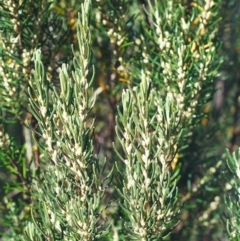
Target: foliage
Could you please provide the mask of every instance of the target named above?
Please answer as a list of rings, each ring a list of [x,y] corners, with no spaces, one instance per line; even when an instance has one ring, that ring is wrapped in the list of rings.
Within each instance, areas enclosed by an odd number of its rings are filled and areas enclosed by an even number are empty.
[[[122,174],[124,179],[123,188],[119,192],[124,200],[123,204],[119,203],[129,220],[125,224],[127,234],[126,238],[134,240],[161,240],[175,226],[174,217],[177,211],[175,206],[177,201],[176,179],[171,180],[171,173],[169,169],[170,164],[174,158],[173,150],[175,144],[179,138],[181,133],[177,132],[179,121],[177,121],[178,106],[171,93],[167,95],[166,100],[162,100],[155,90],[150,90],[150,81],[144,73],[142,73],[142,80],[139,87],[124,91],[122,96],[123,108],[119,113],[119,118],[117,132],[121,143],[124,150],[125,156],[121,158],[125,166],[125,172]]]
[[[1,144],[0,154],[2,193],[1,203],[2,235],[3,240],[204,240],[224,239],[223,224],[218,222],[221,214],[218,210],[224,199],[224,193],[229,190],[229,183],[235,183],[229,198],[225,198],[225,205],[230,211],[227,215],[227,228],[231,238],[238,233],[238,203],[234,198],[234,190],[238,192],[238,179],[226,173],[228,178],[223,179],[221,170],[227,168],[221,157],[226,146],[233,150],[237,140],[238,92],[231,91],[236,85],[223,82],[231,75],[218,67],[230,65],[224,58],[228,40],[222,39],[223,46],[220,50],[221,29],[218,21],[226,21],[220,7],[229,9],[236,1],[204,0],[182,0],[160,1],[130,0],[109,1],[71,0],[10,1],[4,0],[0,5],[2,25],[0,39],[1,62],[0,67]],[[228,85],[228,93],[232,93],[230,101],[222,95],[217,97],[218,86]],[[230,169],[234,172],[238,157],[228,154]],[[226,107],[216,104],[226,99]],[[227,131],[232,125],[234,129],[231,135]],[[231,103],[236,109],[231,113]],[[5,171],[10,179],[5,181]]]
[[[90,84],[87,80],[89,70],[88,69],[90,35],[89,31],[87,14],[90,7],[90,2],[86,1],[82,6],[82,10],[79,17],[78,26],[78,34],[79,52],[74,52],[73,67],[73,72],[69,75],[68,65],[63,65],[60,71],[60,94],[55,87],[52,91],[48,89],[43,67],[40,57],[40,52],[36,51],[34,56],[35,70],[34,76],[31,85],[35,92],[30,101],[33,113],[39,123],[41,123],[39,127],[46,144],[43,148],[46,153],[46,161],[43,180],[43,187],[37,187],[36,192],[39,205],[40,216],[42,220],[41,224],[34,217],[34,221],[41,233],[40,237],[52,240],[92,240],[99,239],[102,225],[99,224],[101,215],[100,206],[100,202],[103,196],[105,187],[100,181],[99,170],[99,166],[96,159],[93,154],[93,145],[90,139],[93,131],[93,123],[87,123],[87,118],[88,114],[95,102],[94,97],[89,97],[88,89]],[[31,224],[27,226],[27,240],[35,240],[34,228]],[[46,195],[43,195],[45,189],[47,191]],[[48,163],[51,159],[52,163]]]
[[[229,185],[232,185],[232,194],[230,195],[226,195],[225,201],[227,206],[229,210],[229,212],[227,215],[226,223],[227,229],[230,239],[231,240],[239,240],[240,238],[240,233],[239,212],[239,190],[240,182],[239,184],[240,176],[240,171],[239,158],[240,150],[237,151],[239,152],[233,152],[233,154],[230,154],[229,150],[227,150],[227,160],[228,166],[233,174],[234,176],[231,180]]]
[[[41,47],[44,53],[44,63],[53,66],[48,68],[48,76],[51,80],[56,73],[58,67],[62,60],[60,55],[62,43],[65,42],[69,35],[66,30],[62,29],[62,25],[60,17],[50,10],[50,2],[46,1],[7,1],[3,0],[0,4],[1,27],[0,48],[1,53],[0,68],[0,81],[1,133],[1,168],[3,168],[1,174],[1,210],[5,210],[2,213],[10,218],[1,223],[1,231],[6,236],[10,227],[16,235],[22,232],[24,225],[24,220],[30,220],[31,198],[30,200],[31,184],[34,178],[39,178],[35,174],[38,170],[40,160],[39,155],[39,150],[36,141],[31,137],[31,133],[26,126],[26,122],[30,122],[33,129],[37,130],[38,124],[28,109],[29,98],[28,91],[30,77],[33,66],[31,60],[33,52],[36,47]],[[66,50],[72,47],[65,45]],[[14,240],[18,240],[15,236]],[[56,60],[57,54],[59,56]],[[34,133],[35,139],[37,138]]]

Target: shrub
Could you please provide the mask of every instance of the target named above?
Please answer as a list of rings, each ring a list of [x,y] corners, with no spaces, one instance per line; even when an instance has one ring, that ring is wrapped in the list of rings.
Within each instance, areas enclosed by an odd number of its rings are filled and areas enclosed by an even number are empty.
[[[1,202],[3,223],[1,227],[2,238],[12,240],[197,240],[223,238],[224,234],[215,231],[225,225],[218,222],[221,204],[232,180],[222,179],[222,170],[227,166],[221,161],[222,148],[227,142],[219,144],[219,131],[227,127],[221,120],[228,111],[221,115],[216,105],[216,85],[221,82],[219,78],[227,77],[218,69],[226,54],[220,51],[219,30],[220,8],[224,1],[151,1],[124,0],[118,1],[47,1],[41,0],[36,3],[28,0],[22,2],[6,1],[1,2],[1,18],[4,23],[1,34],[1,138],[1,165],[9,177],[8,181],[2,179],[4,193]],[[227,225],[230,237],[236,235],[237,226],[231,220]],[[226,203],[233,215],[237,215],[233,208],[234,200],[230,199]],[[222,101],[221,95],[217,100]]]

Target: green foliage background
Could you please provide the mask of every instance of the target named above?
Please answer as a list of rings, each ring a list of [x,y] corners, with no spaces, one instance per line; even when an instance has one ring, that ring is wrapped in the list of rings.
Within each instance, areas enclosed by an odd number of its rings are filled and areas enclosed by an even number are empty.
[[[177,113],[181,118],[180,127],[184,127],[183,135],[177,141],[177,147],[171,144],[170,151],[171,167],[173,175],[177,176],[178,198],[178,206],[181,210],[178,215],[179,223],[172,231],[167,240],[224,240],[231,236],[225,231],[226,221],[229,217],[225,195],[233,197],[233,203],[237,196],[232,187],[232,175],[227,165],[225,150],[236,151],[239,145],[239,42],[239,25],[238,16],[240,4],[237,0],[228,1],[220,0],[212,11],[213,17],[202,33],[200,29],[199,14],[207,3],[203,1],[176,0],[170,1],[156,1],[162,17],[162,32],[169,32],[170,49],[175,53],[179,51],[178,47],[182,44],[188,46],[184,58],[188,72],[185,88],[181,90],[175,80],[180,75],[177,70],[180,57],[162,49],[158,45],[159,37],[154,24],[155,18],[153,8],[155,1],[136,0],[106,1],[92,1],[89,30],[91,34],[90,65],[94,65],[95,72],[92,87],[97,98],[87,120],[89,127],[91,118],[95,118],[94,130],[91,134],[94,140],[94,153],[98,156],[100,167],[105,169],[100,173],[102,180],[113,170],[111,184],[107,185],[101,205],[101,215],[108,221],[112,221],[110,232],[103,240],[126,240],[123,231],[124,213],[118,204],[124,201],[114,188],[123,186],[121,173],[124,169],[124,165],[119,163],[119,155],[124,156],[125,152],[116,134],[116,117],[123,111],[122,96],[123,90],[140,84],[142,70],[151,81],[151,87],[164,99],[171,90],[176,99],[181,100],[182,107]],[[42,61],[49,90],[60,89],[59,70],[63,63],[69,63],[69,71],[75,70],[71,62],[74,55],[72,48],[78,50],[77,25],[78,12],[81,12],[81,4],[85,1],[75,0],[70,1],[60,0],[49,1],[43,0],[7,1],[3,0],[0,4],[1,31],[0,40],[0,111],[1,115],[0,138],[0,163],[1,223],[0,228],[2,240],[19,240],[28,221],[32,220],[31,207],[37,208],[37,200],[31,197],[32,190],[36,182],[44,183],[43,165],[48,160],[44,154],[45,142],[40,133],[40,123],[29,107],[29,98],[38,99],[29,83],[34,69],[33,54],[35,49],[40,49],[42,53]],[[216,50],[208,54],[213,60],[203,74],[206,79],[202,84],[200,93],[195,91],[194,83],[198,83],[201,63],[207,60],[195,57],[203,50],[210,49],[213,44]],[[185,33],[181,28],[182,21],[190,22],[190,27]],[[171,73],[167,74],[166,67],[162,62],[170,65]],[[176,21],[169,23],[171,13]],[[89,67],[89,76],[93,75],[93,69]],[[118,161],[118,170],[113,164]],[[193,104],[192,110],[187,109]],[[169,2],[173,3],[171,10]]]

